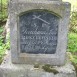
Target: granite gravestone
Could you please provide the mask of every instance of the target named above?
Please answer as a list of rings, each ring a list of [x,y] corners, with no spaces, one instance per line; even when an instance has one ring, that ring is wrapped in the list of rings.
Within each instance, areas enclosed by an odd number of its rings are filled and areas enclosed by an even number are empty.
[[[65,63],[67,43],[68,24],[69,23],[70,11],[70,5],[69,3],[65,3],[60,0],[55,0],[50,1],[44,0],[40,1],[42,0],[11,0],[9,4],[9,9],[10,27],[11,33],[10,31],[11,41],[11,54],[12,62],[14,63],[18,63],[35,64],[37,63],[42,64],[60,65],[63,65]]]

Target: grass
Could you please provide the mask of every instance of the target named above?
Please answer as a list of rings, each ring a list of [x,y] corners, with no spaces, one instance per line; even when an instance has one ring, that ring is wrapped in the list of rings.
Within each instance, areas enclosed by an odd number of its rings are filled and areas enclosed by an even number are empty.
[[[74,66],[75,68],[76,73],[76,77],[77,77],[77,33],[70,32],[68,35],[68,51],[72,53],[73,54],[68,55],[70,56],[70,60]]]
[[[7,0],[0,0],[0,7],[1,5],[0,10],[0,24],[4,23],[3,24],[6,22],[7,16]],[[0,25],[0,26],[1,26],[2,25]]]
[[[9,49],[10,47],[10,42],[9,41],[5,43],[4,40],[5,42],[5,35],[3,35],[4,30],[4,26],[6,22],[7,16],[7,0],[0,0],[0,7],[1,5],[0,10],[0,64],[2,62],[4,54],[5,54],[6,49]]]
[[[7,38],[7,42],[5,42],[5,36],[3,35],[4,29],[4,27],[2,25],[0,28],[0,64],[2,62],[3,58],[4,54],[5,56],[5,51],[8,49],[10,49],[10,44],[9,35]]]
[[[3,58],[4,50],[3,38],[2,34],[3,30],[3,27],[0,27],[0,63],[1,63]]]
[[[77,33],[70,32],[68,35],[68,47],[67,51],[74,53],[77,52]]]

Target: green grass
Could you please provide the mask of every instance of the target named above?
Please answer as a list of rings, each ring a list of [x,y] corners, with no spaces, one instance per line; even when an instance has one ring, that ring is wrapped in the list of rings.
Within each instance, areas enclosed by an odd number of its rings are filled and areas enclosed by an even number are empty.
[[[6,43],[4,42],[5,38],[5,36],[3,34],[4,30],[4,26],[2,25],[5,25],[7,18],[7,0],[0,0],[0,7],[1,5],[0,9],[0,64],[2,62],[4,54],[5,54],[6,49],[9,49],[10,47],[10,42],[8,39]],[[9,37],[7,38],[9,39]],[[1,3],[2,3],[3,4],[1,4]]]
[[[77,33],[70,32],[68,35],[68,47],[67,51],[74,53],[77,52]]]
[[[2,25],[0,28],[0,64],[2,62],[3,58],[4,54],[5,56],[5,51],[8,49],[10,49],[10,44],[9,35],[7,38],[7,42],[5,44],[4,40],[5,42],[5,36],[3,35],[4,27]]]
[[[68,34],[68,46],[67,51],[73,53],[68,55],[70,58],[70,59],[72,62],[76,67],[77,70],[77,33],[71,32]]]
[[[1,0],[0,1],[0,7],[1,5],[0,9],[0,27],[3,22],[3,25],[6,21],[7,17],[7,0],[2,0],[2,4],[1,4]]]
[[[3,38],[2,34],[3,30],[3,27],[0,27],[0,63],[1,63],[3,58],[4,50]]]

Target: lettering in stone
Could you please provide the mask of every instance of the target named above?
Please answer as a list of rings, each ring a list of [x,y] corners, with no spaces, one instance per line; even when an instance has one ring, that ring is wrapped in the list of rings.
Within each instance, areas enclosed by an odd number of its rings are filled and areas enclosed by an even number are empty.
[[[34,12],[29,12],[22,15],[21,15],[19,19],[21,20],[19,20],[20,26],[20,49],[22,53],[27,53],[31,54],[29,53],[36,54],[54,54],[56,51],[58,36],[58,26],[59,18],[56,16],[48,12],[42,11],[32,11]]]

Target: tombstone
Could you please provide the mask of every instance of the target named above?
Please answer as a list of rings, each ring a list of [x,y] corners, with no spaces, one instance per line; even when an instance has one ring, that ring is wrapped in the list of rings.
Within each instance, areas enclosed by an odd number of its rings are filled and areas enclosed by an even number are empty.
[[[9,6],[10,23],[11,35],[11,44],[12,62],[15,63],[19,63],[34,64],[38,63],[42,64],[59,65],[63,65],[65,62],[66,55],[67,39],[68,27],[70,12],[70,5],[69,3],[65,3],[60,0],[50,1],[44,0],[43,1],[39,0],[28,1],[26,0],[17,0],[19,1],[11,0]]]
[[[69,61],[68,63],[66,57],[67,39],[68,27],[70,15],[70,3],[64,2],[63,2],[60,0],[10,0],[9,3],[9,20],[10,32],[11,50],[11,58],[8,56],[4,61],[0,68],[0,70],[2,73],[3,77],[76,77],[75,69],[74,69],[73,65],[71,65]],[[47,65],[47,68],[41,67],[43,66],[44,66]],[[48,69],[49,70],[51,71],[49,71],[45,70]],[[40,67],[37,67],[38,64]],[[34,69],[37,68],[39,69]],[[53,66],[55,67],[52,67]]]

